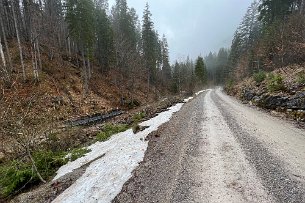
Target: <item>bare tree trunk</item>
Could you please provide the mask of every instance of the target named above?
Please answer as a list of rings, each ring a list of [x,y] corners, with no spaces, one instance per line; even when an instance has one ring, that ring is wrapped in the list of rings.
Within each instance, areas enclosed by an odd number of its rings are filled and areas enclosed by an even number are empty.
[[[281,68],[283,68],[284,64],[284,53],[285,55],[284,48],[284,24],[282,23],[280,30],[281,28]]]
[[[0,55],[2,60],[3,66],[3,71],[5,75],[5,81],[9,81],[9,75],[7,69],[6,60],[4,55],[3,48],[1,41],[1,36],[0,39]]]
[[[12,67],[12,64],[11,57],[8,46],[6,35],[6,33],[2,17],[0,14],[0,26],[2,27],[2,31],[4,43],[6,51],[6,53],[9,65],[9,69],[8,70],[9,74],[11,73],[13,65]],[[1,2],[0,7],[3,7],[3,5]]]
[[[84,48],[82,48],[82,52],[83,66],[83,72],[84,88],[84,92],[83,97],[85,98],[88,92],[88,77],[87,73],[86,60],[84,53]]]
[[[92,75],[92,68],[90,64],[90,60],[89,57],[87,61],[88,65],[87,63],[88,67],[88,79],[91,79]]]
[[[68,51],[70,57],[71,55],[71,46],[70,37],[68,37]]]
[[[14,5],[12,4],[13,17],[15,26],[16,33],[18,45],[19,48],[20,58],[22,70],[23,80],[24,82],[26,79],[26,75],[24,63],[23,58],[23,54],[20,40],[18,28],[17,24],[15,11],[14,9]]]
[[[38,79],[37,63],[36,56],[36,52],[35,43],[33,41],[33,36],[31,33],[30,39],[31,45],[30,47],[31,57],[33,72],[34,80],[37,81]]]
[[[150,70],[148,70],[148,75],[147,82],[148,86],[147,99],[148,101],[150,89]]]
[[[42,65],[40,51],[38,37],[36,39],[36,46],[38,57],[39,69],[42,70]]]
[[[34,42],[32,42],[34,51],[34,56],[33,54],[34,58],[33,68],[34,74],[34,78],[37,82],[39,80],[38,65],[37,54],[37,50],[36,43]]]
[[[36,164],[30,152],[30,150],[28,146],[27,144],[26,149],[28,156],[30,159],[32,163],[32,167],[33,166],[35,173],[36,171],[36,174],[40,180],[41,181],[44,183],[45,183],[47,182],[43,179],[36,166]]]
[[[88,72],[88,79],[91,79],[91,75],[92,75],[90,61],[89,54],[89,50],[88,52],[87,60]]]
[[[1,40],[1,36],[0,39],[0,54],[2,61],[3,65],[6,70],[5,72],[7,72],[6,65],[6,60],[4,55],[3,48]]]

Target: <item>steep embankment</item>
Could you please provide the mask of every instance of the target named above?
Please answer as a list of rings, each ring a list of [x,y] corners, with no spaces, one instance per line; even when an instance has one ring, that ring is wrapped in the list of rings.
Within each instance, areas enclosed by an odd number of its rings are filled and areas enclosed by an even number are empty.
[[[37,137],[42,140],[46,139],[45,135],[53,134],[54,129],[58,128],[64,120],[90,114],[106,112],[115,108],[127,108],[132,98],[137,105],[143,105],[155,101],[157,95],[161,95],[158,91],[151,87],[150,91],[147,90],[146,77],[140,76],[133,80],[126,78],[122,78],[121,74],[115,71],[115,68],[106,73],[101,73],[101,68],[96,65],[94,61],[91,61],[91,77],[89,80],[89,92],[85,95],[83,94],[84,90],[82,77],[83,73],[81,57],[74,55],[68,56],[67,54],[55,51],[46,46],[41,45],[41,56],[42,70],[39,70],[39,81],[33,80],[33,73],[31,52],[28,44],[23,44],[24,54],[24,61],[27,80],[23,82],[17,43],[11,40],[10,45],[10,51],[14,67],[11,76],[11,84],[8,88],[1,79],[0,84],[0,148],[0,163],[4,155],[13,154],[16,150],[16,140],[26,137]],[[77,132],[70,132],[65,135],[65,139],[69,141],[70,137]],[[124,104],[122,104],[122,98],[124,98]]]
[[[225,88],[228,93],[240,99],[244,102],[253,105],[255,105],[264,109],[272,111],[271,113],[279,116],[291,118],[300,121],[305,121],[305,70],[304,66],[298,65],[293,65],[291,66],[276,70],[270,73],[261,72],[254,75],[238,83],[229,85]]]

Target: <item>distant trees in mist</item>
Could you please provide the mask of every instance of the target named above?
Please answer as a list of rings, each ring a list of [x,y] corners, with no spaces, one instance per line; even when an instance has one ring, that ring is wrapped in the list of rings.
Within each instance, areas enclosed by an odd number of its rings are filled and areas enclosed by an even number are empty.
[[[304,47],[305,41],[305,16],[304,0],[263,0],[259,1],[254,1],[249,7],[234,35],[230,50],[222,48],[218,53],[211,53],[205,58],[209,72],[209,78],[218,83],[223,83],[224,79],[235,79],[239,80],[262,70],[267,71],[271,71],[278,68],[282,68],[291,64],[301,64],[305,62],[305,51]]]

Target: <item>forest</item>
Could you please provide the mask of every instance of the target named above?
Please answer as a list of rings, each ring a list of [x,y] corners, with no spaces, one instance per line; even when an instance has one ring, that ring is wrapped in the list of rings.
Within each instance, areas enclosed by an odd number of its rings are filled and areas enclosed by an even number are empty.
[[[72,61],[78,66],[82,68],[83,94],[86,95],[89,89],[93,65],[98,66],[100,74],[106,74],[110,71],[116,72],[118,86],[122,85],[124,79],[128,80],[131,87],[135,78],[147,77],[147,86],[159,84],[167,89],[175,92],[177,88],[177,79],[173,80],[173,73],[169,58],[169,49],[166,36],[159,36],[158,30],[155,30],[148,3],[144,11],[142,21],[138,16],[135,9],[128,7],[126,0],[117,0],[115,5],[110,10],[107,0],[69,0],[65,1],[57,0],[3,0],[0,5],[1,39],[0,47],[1,61],[1,78],[6,87],[12,87],[16,81],[37,81],[42,80],[40,75],[48,65],[43,57],[46,53],[48,61],[56,59]],[[19,55],[16,55],[17,50],[11,50],[11,43],[17,43]],[[192,74],[194,67],[190,67],[188,76]]]
[[[304,39],[305,35],[304,31],[305,21],[304,15],[305,15],[304,0],[263,0],[259,1],[254,1],[249,7],[234,35],[231,48],[221,48],[218,53],[210,53],[205,58],[210,78],[218,84],[226,84],[222,81],[232,82],[233,81],[241,81],[246,78],[254,75],[258,73],[269,72],[279,69],[285,70],[285,67],[295,64],[303,64],[305,60],[304,45]]]

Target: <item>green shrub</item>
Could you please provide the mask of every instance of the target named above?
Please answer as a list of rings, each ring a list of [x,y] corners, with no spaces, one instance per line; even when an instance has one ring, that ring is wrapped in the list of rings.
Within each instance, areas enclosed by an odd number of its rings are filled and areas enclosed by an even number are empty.
[[[76,149],[73,149],[71,153],[70,154],[70,161],[74,161],[79,158],[84,156],[86,154],[90,152],[92,150],[85,148],[80,148]]]
[[[304,72],[300,72],[299,74],[298,72],[297,79],[297,83],[300,84],[305,84],[305,73]]]
[[[134,123],[138,123],[144,118],[145,118],[146,115],[145,112],[140,112],[138,113],[133,116],[133,121]]]
[[[267,82],[267,87],[270,92],[272,92],[282,90],[284,89],[284,85],[282,76],[277,74],[275,75],[271,73],[268,75]]]
[[[104,141],[108,140],[111,136],[120,132],[126,131],[128,129],[128,125],[120,124],[115,125],[113,124],[106,124],[103,129],[99,134],[98,132],[97,139],[99,141]]]
[[[38,151],[33,153],[33,157],[35,161],[36,165],[36,166],[42,177],[47,179],[48,178],[54,174],[57,170],[58,168],[67,163],[68,160],[65,158],[66,154],[67,153],[62,152],[44,151]]]
[[[6,197],[14,193],[15,193],[21,189],[26,188],[26,186],[32,185],[40,181],[37,175],[34,171],[32,167],[32,163],[27,159],[21,160],[16,160],[0,165],[0,195]],[[65,159],[65,153],[63,152],[41,151],[37,151],[32,154],[36,166],[38,171],[43,178],[47,179],[55,173],[59,167],[67,163],[67,159]]]
[[[33,174],[32,167],[28,163],[24,163],[20,161],[15,160],[17,161],[12,161],[12,162],[5,165],[0,166],[0,188],[1,196],[6,197],[24,186],[26,183],[33,182],[37,181],[37,177]]]
[[[253,74],[254,81],[257,83],[259,83],[263,82],[266,78],[266,73],[264,71],[260,71],[258,72]]]

